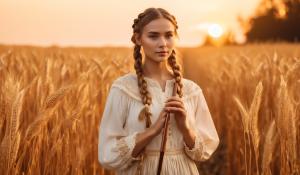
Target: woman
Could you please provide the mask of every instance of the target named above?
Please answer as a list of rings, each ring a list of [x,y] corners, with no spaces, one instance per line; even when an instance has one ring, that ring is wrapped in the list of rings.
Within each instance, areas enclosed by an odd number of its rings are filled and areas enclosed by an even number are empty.
[[[171,113],[167,132],[168,134],[161,173],[163,175],[194,175],[199,174],[195,162],[208,159],[216,149],[219,143],[218,135],[201,89],[195,82],[181,77],[181,68],[176,62],[176,55],[175,48],[177,36],[177,23],[175,17],[162,8],[148,8],[135,19],[132,26],[133,30],[133,35],[131,39],[134,44],[135,73],[129,73],[118,78],[112,84],[105,106],[100,126],[99,143],[99,161],[104,168],[115,170],[118,175],[127,175],[142,174],[155,175],[158,167],[160,149],[162,140],[162,132],[167,112]],[[175,83],[177,87],[176,96],[171,96]],[[142,60],[141,48],[145,56],[143,63]]]

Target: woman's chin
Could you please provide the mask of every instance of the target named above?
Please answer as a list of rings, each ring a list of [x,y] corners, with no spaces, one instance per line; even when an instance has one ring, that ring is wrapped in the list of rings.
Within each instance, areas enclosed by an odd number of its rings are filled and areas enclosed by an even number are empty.
[[[151,60],[157,62],[163,62],[167,61],[168,57],[169,56],[161,56],[155,55],[152,57],[150,57]]]
[[[162,62],[162,61],[166,61],[168,58],[168,56],[156,56],[156,60]]]
[[[155,60],[158,62],[165,62],[167,59],[167,57],[160,57]]]

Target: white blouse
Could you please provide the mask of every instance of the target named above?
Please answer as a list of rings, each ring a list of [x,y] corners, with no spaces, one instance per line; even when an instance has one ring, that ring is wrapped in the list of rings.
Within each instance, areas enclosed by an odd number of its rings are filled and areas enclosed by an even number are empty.
[[[116,79],[113,82],[108,95],[100,125],[99,132],[98,156],[100,164],[107,169],[115,170],[117,175],[134,175],[137,170],[138,162],[141,161],[139,157],[137,158],[132,157],[132,152],[135,145],[136,134],[145,130],[145,121],[139,121],[138,118],[139,113],[144,106],[142,103],[137,83],[137,77],[135,73],[128,73]],[[216,149],[219,143],[219,138],[204,96],[200,87],[191,80],[182,78],[183,88],[183,100],[189,123],[192,128],[196,133],[196,138],[194,148],[189,149],[185,143],[181,133],[178,129],[174,118],[171,114],[168,132],[168,136],[162,169],[162,175],[181,175],[186,174],[199,175],[195,161],[203,161],[208,159]],[[152,115],[152,124],[156,121],[160,113],[164,106],[166,100],[172,95],[174,79],[166,81],[165,91],[163,91],[157,80],[145,77],[152,100],[150,107]],[[160,132],[146,147],[145,156],[143,162],[143,169],[142,174],[155,175],[157,170],[162,136]]]

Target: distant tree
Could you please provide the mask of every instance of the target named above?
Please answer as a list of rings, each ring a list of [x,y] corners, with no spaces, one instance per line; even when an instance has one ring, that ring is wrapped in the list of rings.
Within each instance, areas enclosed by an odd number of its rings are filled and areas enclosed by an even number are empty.
[[[259,41],[274,41],[280,40],[278,41],[299,42],[300,40],[300,0],[263,0],[257,9],[256,14],[252,17],[246,21],[249,25],[245,25],[245,21],[239,20],[244,28],[245,32],[248,42]]]

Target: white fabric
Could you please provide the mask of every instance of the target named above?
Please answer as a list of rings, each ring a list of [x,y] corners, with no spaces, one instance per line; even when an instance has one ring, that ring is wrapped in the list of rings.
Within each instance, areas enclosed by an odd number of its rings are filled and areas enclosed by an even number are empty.
[[[138,115],[143,107],[141,100],[137,83],[137,77],[135,73],[128,73],[114,80],[109,92],[100,124],[99,135],[98,156],[100,164],[105,168],[115,170],[117,175],[135,175],[137,167],[140,158],[133,158],[131,154],[135,145],[136,133],[143,132],[146,123],[138,120]],[[186,175],[190,174],[195,175],[199,175],[195,162],[207,160],[216,149],[219,143],[219,138],[204,96],[201,89],[197,84],[190,80],[182,78],[183,88],[183,100],[190,125],[196,133],[195,147],[190,150],[184,142],[182,134],[177,128],[175,120],[171,114],[168,133],[168,137],[162,170],[162,175]],[[164,102],[172,95],[174,79],[167,80],[164,92],[157,80],[145,77],[152,100],[150,107],[152,114],[152,124],[156,121],[161,111],[164,106]],[[156,174],[159,156],[159,152],[161,143],[161,134],[159,134],[147,145],[145,156],[143,163],[143,174],[152,175]]]

